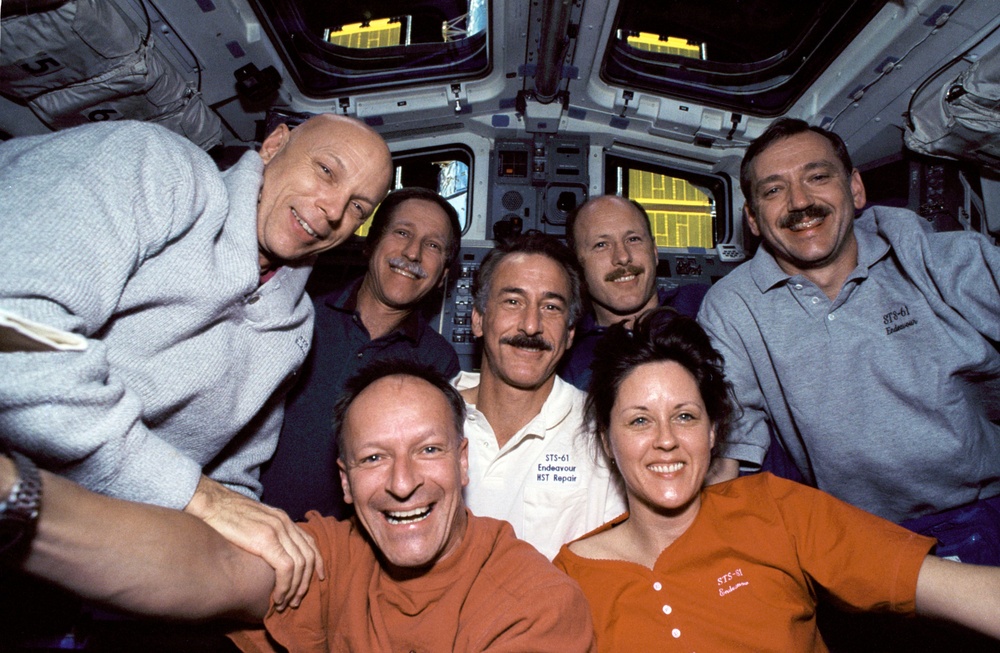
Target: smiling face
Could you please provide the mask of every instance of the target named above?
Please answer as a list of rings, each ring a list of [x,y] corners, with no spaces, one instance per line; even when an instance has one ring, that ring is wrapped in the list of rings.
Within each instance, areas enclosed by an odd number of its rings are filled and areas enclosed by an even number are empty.
[[[494,271],[483,313],[474,307],[472,318],[473,334],[483,339],[483,376],[489,375],[512,387],[527,390],[538,390],[553,379],[558,362],[572,342],[574,331],[568,324],[571,291],[569,277],[559,263],[543,254],[512,253],[503,258]]]
[[[667,515],[696,514],[700,506],[700,492],[711,461],[711,451],[715,438],[715,433],[694,377],[686,368],[674,361],[658,361],[637,366],[622,380],[611,413],[606,445],[624,479],[630,512],[644,511]]]
[[[390,566],[402,569],[424,568],[446,557],[456,549],[464,535],[467,519],[461,489],[468,483],[467,442],[456,430],[453,412],[442,392],[426,381],[412,376],[395,375],[378,379],[360,393],[347,410],[343,425],[343,450],[338,464],[346,502],[354,504],[358,519]]]
[[[433,202],[419,199],[408,199],[397,206],[369,260],[368,273],[363,283],[376,299],[386,306],[401,309],[410,308],[421,300],[433,289],[443,285],[448,251],[451,240],[451,228],[445,212]]]
[[[573,226],[576,255],[584,270],[588,290],[593,303],[598,325],[607,326],[623,319],[631,319],[657,304],[656,283],[657,252],[655,242],[650,234],[648,222],[628,200],[614,196],[603,196],[589,201],[579,212]]]
[[[814,270],[836,270],[845,277],[857,264],[857,246],[853,230],[854,210],[863,208],[866,198],[859,172],[845,170],[830,142],[821,135],[813,132],[804,132],[776,141],[760,153],[751,165],[751,193],[747,207],[748,226],[755,235],[761,236],[780,267],[788,274],[808,274]]]
[[[262,269],[273,268],[285,261],[293,261],[319,253],[340,244],[360,226],[387,192],[392,168],[390,153],[379,135],[362,124],[351,119],[323,114],[312,118],[290,131],[286,125],[279,126],[263,143],[260,154],[265,166],[257,213],[257,233]]]

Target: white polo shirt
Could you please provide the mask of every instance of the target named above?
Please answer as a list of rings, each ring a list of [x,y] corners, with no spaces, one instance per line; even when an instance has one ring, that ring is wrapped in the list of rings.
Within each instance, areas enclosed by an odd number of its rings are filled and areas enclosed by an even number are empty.
[[[557,376],[553,387],[540,412],[521,429],[500,450],[494,432],[484,415],[469,403],[464,433],[468,440],[470,481],[464,492],[465,501],[474,514],[506,520],[512,525],[518,537],[529,542],[550,559],[554,558],[561,546],[623,513],[625,509],[624,499],[606,464],[599,457],[591,436],[582,426],[585,394]],[[452,382],[459,391],[478,386],[479,374],[462,372]]]

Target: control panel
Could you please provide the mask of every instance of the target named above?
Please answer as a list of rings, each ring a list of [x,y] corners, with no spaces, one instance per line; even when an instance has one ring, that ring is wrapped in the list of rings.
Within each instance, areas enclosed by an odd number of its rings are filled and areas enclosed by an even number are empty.
[[[441,333],[455,348],[462,370],[473,371],[479,369],[480,361],[480,349],[472,331],[472,312],[473,308],[472,283],[482,261],[491,248],[485,247],[472,248],[463,246],[453,270],[457,270],[455,282],[448,284],[440,317]]]
[[[491,157],[489,210],[486,237],[496,239],[518,234],[531,229],[558,235],[564,235],[566,219],[572,211],[586,200],[589,181],[587,162],[589,151],[589,138],[585,136],[561,136],[549,134],[537,134],[532,138],[510,139],[497,139]]]

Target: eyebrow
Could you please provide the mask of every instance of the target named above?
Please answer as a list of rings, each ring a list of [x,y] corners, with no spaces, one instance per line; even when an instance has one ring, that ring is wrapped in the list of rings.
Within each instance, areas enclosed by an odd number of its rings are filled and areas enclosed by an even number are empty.
[[[614,238],[614,234],[607,232],[604,232],[593,235],[589,240],[591,242],[602,239],[610,239]],[[629,229],[622,234],[622,235],[626,236],[638,234],[642,235],[644,232],[640,230],[636,229]]]
[[[341,173],[347,172],[347,168],[342,158],[334,151],[318,154],[319,157],[327,157],[333,161]],[[371,213],[380,202],[381,201],[361,195],[352,195],[352,198],[366,202],[370,204],[371,208],[365,211],[366,218],[371,215]]]
[[[500,289],[500,294],[513,294],[526,295],[528,294],[526,290],[520,287],[508,286]],[[557,299],[562,301],[568,303],[564,295],[554,291],[544,291],[541,296],[545,299]]]
[[[392,219],[393,221],[389,226],[389,228],[405,228],[415,232],[418,224],[423,224],[424,221],[414,219],[401,215],[398,217],[394,215]],[[431,233],[424,234],[424,238],[441,239],[447,242],[450,237],[446,234],[442,234],[431,231]]]
[[[560,293],[550,291],[545,293],[544,293],[543,297],[547,299],[557,299],[565,303],[568,303],[567,298]]]

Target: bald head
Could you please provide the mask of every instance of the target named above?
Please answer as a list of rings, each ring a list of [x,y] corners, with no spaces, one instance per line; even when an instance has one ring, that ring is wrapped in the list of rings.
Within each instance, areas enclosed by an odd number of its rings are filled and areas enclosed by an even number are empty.
[[[280,124],[265,140],[260,151],[265,167],[258,207],[257,230],[262,270],[275,267],[283,262],[303,259],[336,246],[345,240],[364,222],[388,191],[392,173],[392,158],[387,146],[377,132],[356,119],[330,114],[320,114],[292,129]]]

